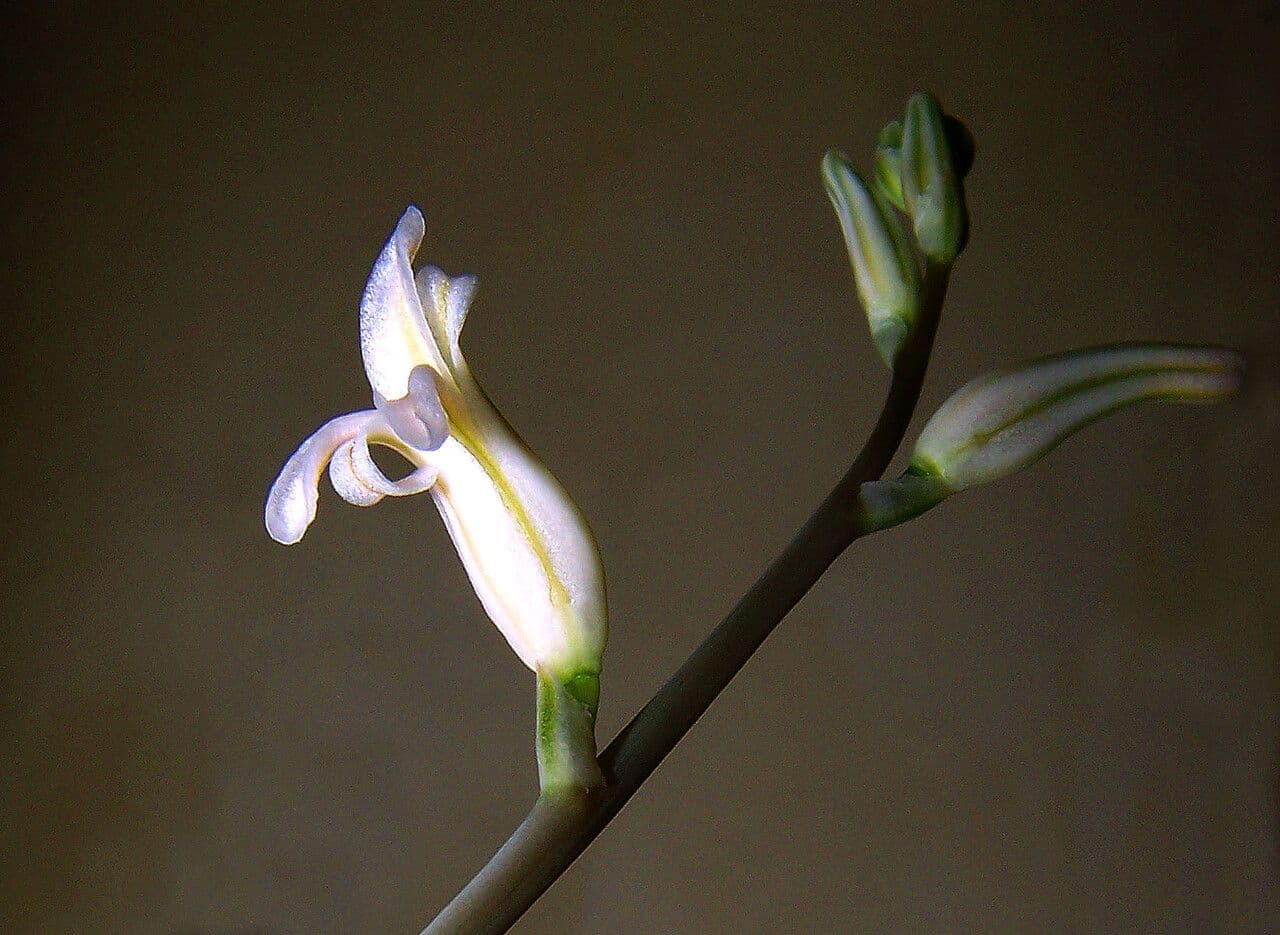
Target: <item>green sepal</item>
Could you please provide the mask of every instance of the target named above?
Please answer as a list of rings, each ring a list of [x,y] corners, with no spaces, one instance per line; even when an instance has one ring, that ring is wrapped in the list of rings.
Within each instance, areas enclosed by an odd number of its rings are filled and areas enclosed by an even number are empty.
[[[596,759],[596,747],[594,733],[596,706],[599,696],[599,676],[593,673],[580,673],[564,680],[540,669],[537,674],[536,748],[541,791],[572,789],[590,791],[603,786],[603,777]]]
[[[868,533],[892,527],[917,517],[942,501],[950,492],[941,478],[928,474],[917,473],[910,469],[898,479],[868,482],[861,485],[859,499],[862,512],[863,531]]]

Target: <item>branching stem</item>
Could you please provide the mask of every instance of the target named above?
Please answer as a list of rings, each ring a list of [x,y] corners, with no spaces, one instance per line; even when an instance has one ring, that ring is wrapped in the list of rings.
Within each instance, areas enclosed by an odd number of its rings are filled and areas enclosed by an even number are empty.
[[[882,477],[902,441],[918,402],[946,292],[950,266],[930,265],[924,275],[920,315],[916,328],[900,352],[888,393],[875,427],[851,467],[786,548],[734,608],[598,757],[605,784],[602,790],[555,789],[544,792],[511,838],[426,930],[422,935],[497,935],[507,931],[607,825],[705,711],[779,623],[853,541],[868,531],[859,497],[861,484]]]

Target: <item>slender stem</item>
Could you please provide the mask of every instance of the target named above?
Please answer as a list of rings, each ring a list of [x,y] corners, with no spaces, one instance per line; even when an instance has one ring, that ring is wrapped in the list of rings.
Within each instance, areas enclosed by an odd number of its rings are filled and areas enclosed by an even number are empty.
[[[577,839],[596,798],[579,790],[561,789],[545,791],[540,795],[526,818],[490,861],[424,931],[421,935],[444,935],[448,933],[501,933],[506,931],[563,871],[563,842]]]
[[[506,932],[608,824],[750,658],[776,626],[852,542],[867,531],[858,495],[862,484],[882,476],[901,443],[918,402],[946,292],[951,267],[931,264],[925,271],[919,322],[901,351],[884,405],[874,428],[851,467],[784,550],[735,607],[598,757],[606,785],[598,794],[583,793],[569,800],[541,795],[527,818],[489,863],[447,907],[422,935],[497,935]]]

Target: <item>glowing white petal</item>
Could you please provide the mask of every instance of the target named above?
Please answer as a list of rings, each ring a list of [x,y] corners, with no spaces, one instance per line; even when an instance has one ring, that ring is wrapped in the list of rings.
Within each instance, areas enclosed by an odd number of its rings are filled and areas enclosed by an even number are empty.
[[[346,501],[356,506],[371,506],[387,496],[404,496],[422,492],[430,488],[437,476],[436,470],[428,466],[420,467],[399,480],[393,481],[386,477],[371,456],[368,436],[360,435],[340,447],[334,454],[329,466],[330,479],[336,492]],[[388,443],[389,446],[405,455],[404,445]]]
[[[423,452],[437,448],[449,435],[448,418],[440,399],[434,370],[428,365],[419,365],[412,370],[409,377],[407,395],[398,400],[387,400],[375,391],[373,395],[376,407],[402,441]]]
[[[473,376],[460,349],[460,335],[475,288],[474,276],[446,276],[441,270],[428,266],[418,272],[417,284],[424,310],[441,346],[446,347],[454,384],[459,391],[466,420],[485,456],[502,477],[520,504],[556,587],[563,590],[564,608],[558,625],[575,654],[599,660],[607,638],[607,614],[603,576],[598,549],[587,522],[560,483],[503,418]],[[457,512],[469,511],[469,506],[458,499]]]
[[[360,319],[361,350],[367,376],[374,392],[386,400],[398,400],[407,395],[410,374],[418,365],[426,365],[446,376],[448,372],[438,347],[424,317],[411,266],[425,231],[424,219],[417,208],[409,207],[406,211],[374,265],[361,300]]]
[[[477,421],[481,423],[487,452],[523,506],[535,535],[542,545],[556,580],[563,589],[568,610],[561,624],[577,653],[599,660],[607,638],[607,613],[603,572],[597,545],[586,520],[557,479],[493,410],[477,410]]]
[[[488,614],[523,662],[533,670],[542,665],[566,659],[566,622],[553,599],[552,586],[527,533],[509,509],[492,477],[472,454],[453,437],[432,454],[432,463],[441,472],[431,492],[474,588]]]
[[[419,270],[416,279],[417,289],[422,307],[438,346],[446,358],[450,368],[458,367],[462,360],[459,345],[459,337],[477,286],[476,276],[464,274],[450,277],[437,267],[428,265]]]
[[[300,541],[316,514],[319,478],[336,449],[383,421],[375,411],[369,410],[342,416],[328,422],[302,443],[286,463],[270,490],[265,507],[265,525],[271,537],[282,544],[293,544]]]

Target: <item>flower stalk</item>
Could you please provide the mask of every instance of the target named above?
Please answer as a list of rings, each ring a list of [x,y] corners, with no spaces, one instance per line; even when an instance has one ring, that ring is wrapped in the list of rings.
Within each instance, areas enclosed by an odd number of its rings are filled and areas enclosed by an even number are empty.
[[[498,935],[505,933],[606,827],[704,713],[775,628],[851,543],[874,529],[867,523],[860,501],[861,485],[882,475],[902,442],[919,398],[945,298],[951,266],[930,264],[923,275],[919,319],[897,358],[897,365],[879,418],[851,467],[788,545],[739,602],[599,756],[598,762],[606,784],[593,796],[541,795],[516,833],[421,935]]]
[[[596,705],[591,696],[598,696],[598,678],[590,675],[579,676],[567,683],[540,669],[537,676],[536,747],[540,787],[543,793],[573,790],[592,793],[605,783],[596,759],[596,746],[594,733]]]
[[[411,265],[425,228],[417,209],[408,209],[373,267],[361,304],[360,339],[375,408],[334,418],[305,440],[286,464],[268,496],[264,520],[273,539],[297,543],[316,515],[319,476],[327,466],[335,490],[350,503],[367,507],[386,497],[430,491],[487,615],[536,677],[535,745],[540,793],[525,822],[425,931],[423,935],[495,935],[506,931],[596,837],[678,743],[792,608],[856,539],[916,517],[955,492],[1003,477],[1036,461],[1074,431],[1119,408],[1151,399],[1218,399],[1239,389],[1244,370],[1239,356],[1220,349],[1159,345],[1119,345],[1045,358],[975,379],[946,401],[921,432],[907,471],[892,481],[881,479],[900,447],[918,403],[955,259],[969,236],[963,181],[973,162],[973,136],[929,94],[913,95],[903,120],[888,124],[878,141],[871,181],[834,151],[823,162],[823,176],[841,227],[873,340],[893,375],[879,417],[853,464],[784,550],[727,616],[599,756],[595,728],[607,627],[603,575],[591,530],[557,481],[509,426],[470,373],[458,341],[476,280]],[[400,480],[387,479],[370,456],[371,443],[401,452],[415,469]]]

